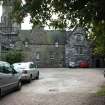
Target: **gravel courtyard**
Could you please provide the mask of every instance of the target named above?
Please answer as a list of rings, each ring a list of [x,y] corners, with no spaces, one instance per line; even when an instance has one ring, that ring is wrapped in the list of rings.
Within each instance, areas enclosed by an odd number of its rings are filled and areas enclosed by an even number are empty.
[[[40,70],[39,68],[40,74],[40,78],[41,79],[37,80],[30,82],[32,83],[26,84],[22,87],[21,91],[14,92],[4,97],[0,100],[0,105],[87,105],[89,99],[91,95],[95,93],[105,82],[105,78],[103,76],[103,70],[105,69],[79,69],[61,68],[41,68]]]

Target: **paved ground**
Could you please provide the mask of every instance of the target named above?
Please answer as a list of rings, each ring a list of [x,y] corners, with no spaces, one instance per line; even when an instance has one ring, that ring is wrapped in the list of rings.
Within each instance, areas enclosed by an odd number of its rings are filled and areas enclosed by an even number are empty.
[[[39,69],[40,71],[40,79],[32,82],[32,83],[24,85],[21,91],[15,92],[10,94],[6,96],[0,100],[0,105],[87,105],[87,101],[91,99],[88,98],[92,95],[91,94],[96,92],[105,81],[104,77],[103,76],[103,70],[105,69],[73,69],[61,68],[57,68],[55,69]]]

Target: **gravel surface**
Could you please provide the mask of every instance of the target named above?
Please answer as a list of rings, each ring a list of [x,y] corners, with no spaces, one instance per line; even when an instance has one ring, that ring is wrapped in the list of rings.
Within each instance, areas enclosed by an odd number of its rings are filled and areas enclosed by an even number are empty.
[[[96,96],[96,94],[93,94],[91,95],[87,98],[85,100],[87,99],[87,104],[85,105],[105,105],[105,96]]]
[[[0,100],[0,105],[105,105],[105,103],[103,104],[94,104],[95,101],[96,103],[97,97],[96,97],[91,96],[99,89],[100,89],[100,86],[103,85],[103,84],[105,80],[103,76],[103,70],[105,69],[74,69],[60,68],[57,68],[53,69],[39,69],[40,73],[40,79],[38,80],[33,81],[29,84],[25,84],[22,89],[21,91],[15,92],[12,93],[4,97]],[[103,98],[99,98],[103,100],[104,100],[104,96]]]

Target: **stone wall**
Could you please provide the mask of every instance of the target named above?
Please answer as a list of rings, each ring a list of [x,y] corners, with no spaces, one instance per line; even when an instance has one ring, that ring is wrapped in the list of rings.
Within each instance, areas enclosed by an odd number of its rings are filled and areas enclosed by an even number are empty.
[[[60,45],[57,47],[54,46],[56,45],[29,45],[28,47],[23,49],[24,51],[25,57],[25,61],[34,61],[37,65],[39,67],[63,67],[64,65],[64,45]]]
[[[69,67],[70,65],[70,63],[74,63],[76,67],[77,66],[78,67],[80,62],[82,61],[86,61],[90,62],[91,56],[90,55],[90,51],[89,44],[86,38],[86,34],[84,30],[82,29],[84,28],[76,27],[72,33],[68,36],[67,40],[67,44],[65,46],[65,52],[66,66]]]

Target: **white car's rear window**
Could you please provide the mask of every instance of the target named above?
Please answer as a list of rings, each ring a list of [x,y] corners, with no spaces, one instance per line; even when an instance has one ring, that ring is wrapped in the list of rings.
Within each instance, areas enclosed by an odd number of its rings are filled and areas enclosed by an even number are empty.
[[[18,70],[23,69],[28,69],[29,68],[29,64],[25,63],[19,63],[17,64],[13,64],[14,69]]]

